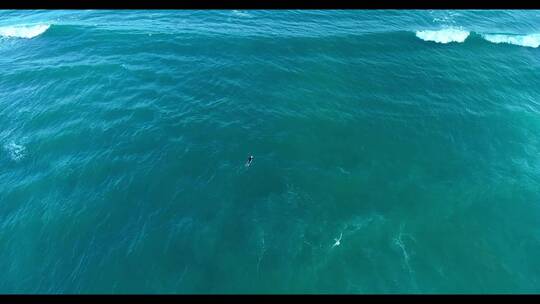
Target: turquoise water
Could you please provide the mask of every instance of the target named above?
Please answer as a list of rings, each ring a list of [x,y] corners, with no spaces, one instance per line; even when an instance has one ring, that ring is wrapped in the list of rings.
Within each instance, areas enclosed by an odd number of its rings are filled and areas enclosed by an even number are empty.
[[[0,293],[491,293],[540,292],[540,11],[102,11],[0,11]],[[250,168],[243,166],[249,154],[255,157]]]

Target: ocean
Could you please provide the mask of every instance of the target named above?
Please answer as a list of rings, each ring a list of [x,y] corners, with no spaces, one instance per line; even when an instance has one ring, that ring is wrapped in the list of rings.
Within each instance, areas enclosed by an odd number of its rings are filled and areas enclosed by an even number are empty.
[[[540,11],[436,10],[49,10],[0,11],[0,274],[0,293],[60,294],[129,293],[168,294],[229,294],[502,293],[539,293],[540,285]],[[255,156],[250,166],[244,166],[249,155]]]

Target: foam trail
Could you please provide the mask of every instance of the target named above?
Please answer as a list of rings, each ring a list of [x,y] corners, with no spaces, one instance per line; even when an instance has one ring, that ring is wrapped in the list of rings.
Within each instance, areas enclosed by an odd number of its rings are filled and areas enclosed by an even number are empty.
[[[7,38],[22,38],[29,39],[40,35],[49,29],[50,25],[48,24],[41,24],[37,25],[24,25],[8,26],[0,27],[0,36]]]
[[[416,240],[412,235],[406,234],[403,233],[403,229],[404,225],[400,225],[400,231],[398,235],[394,240],[394,244],[400,249],[403,255],[405,264],[405,268],[408,270],[414,289],[417,290],[418,288],[416,280],[414,274],[414,272],[410,265],[410,256],[406,249],[405,243],[403,241],[403,237],[405,236],[409,237],[412,241],[416,242]]]
[[[510,44],[527,47],[538,48],[540,45],[540,34],[518,35],[491,34],[486,34],[481,37],[490,42],[498,44],[501,43],[505,43]]]
[[[261,239],[262,241],[261,252],[258,258],[257,265],[257,274],[259,274],[260,266],[262,260],[266,251],[266,248],[264,235],[264,231],[263,230]]]
[[[452,42],[456,42],[461,43],[466,40],[470,33],[469,31],[462,30],[458,29],[454,29],[448,28],[450,29],[435,30],[431,30],[417,31],[416,34],[417,37],[425,41],[431,41],[444,44]]]

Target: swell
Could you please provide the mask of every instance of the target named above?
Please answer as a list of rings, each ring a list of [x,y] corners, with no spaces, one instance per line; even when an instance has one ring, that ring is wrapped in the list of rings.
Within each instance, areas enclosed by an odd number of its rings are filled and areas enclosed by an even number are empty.
[[[186,42],[202,36],[211,40],[224,38],[228,40],[243,39],[247,37],[262,39],[276,39],[274,34],[262,33],[246,27],[246,31],[234,32],[223,35],[216,33],[194,31],[187,29],[168,30],[144,29],[135,29],[129,30],[99,25],[61,24],[54,24],[42,23],[31,25],[13,25],[0,27],[0,37],[8,38],[31,39],[47,33],[53,37],[78,35],[83,33],[90,34],[89,38],[94,35],[104,38],[105,37],[130,39],[136,37],[147,37],[144,39],[168,39],[168,37],[181,35]],[[454,44],[465,43],[473,38],[480,38],[486,42],[494,44],[506,44],[537,49],[540,45],[540,33],[520,34],[488,33],[479,33],[456,27],[449,27],[435,30],[428,29],[413,31],[416,38],[426,42],[441,44]],[[356,33],[346,30],[341,32],[327,33],[322,36],[314,37],[308,34],[303,35],[281,36],[279,40],[298,39],[339,39],[343,38],[374,41],[378,44],[390,42],[396,39],[409,40],[412,32],[406,31],[366,32]]]

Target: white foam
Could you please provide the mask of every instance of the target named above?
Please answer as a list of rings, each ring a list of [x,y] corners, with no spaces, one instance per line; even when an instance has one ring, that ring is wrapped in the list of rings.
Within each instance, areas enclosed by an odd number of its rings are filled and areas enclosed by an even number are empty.
[[[432,42],[447,44],[445,43],[456,42],[460,43],[464,42],[471,32],[459,29],[447,28],[449,29],[435,30],[431,30],[417,31],[416,34],[417,37],[425,41],[434,41]]]
[[[482,36],[487,41],[498,44],[500,43],[504,43],[527,47],[538,48],[540,45],[540,34],[518,35],[491,34],[486,34]]]
[[[23,146],[16,144],[12,141],[11,143],[4,145],[4,149],[8,152],[9,155],[12,160],[17,161],[21,160],[24,157],[26,148]]]
[[[49,24],[41,24],[37,25],[24,25],[6,26],[0,27],[0,36],[8,38],[22,38],[29,39],[37,36],[47,31],[50,26]]]

